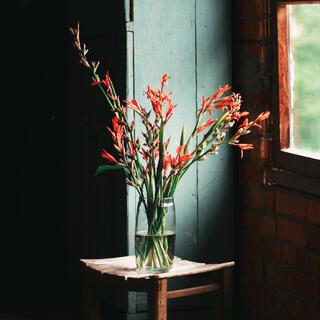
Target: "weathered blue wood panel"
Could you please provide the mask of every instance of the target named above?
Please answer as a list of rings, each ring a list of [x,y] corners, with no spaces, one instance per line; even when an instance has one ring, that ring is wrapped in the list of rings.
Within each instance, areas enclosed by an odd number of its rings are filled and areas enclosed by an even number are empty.
[[[174,102],[178,105],[167,129],[166,137],[171,136],[172,152],[177,148],[180,137],[180,129],[184,123],[190,129],[194,120],[195,110],[195,27],[194,0],[159,1],[146,0],[135,2],[133,27],[134,37],[134,93],[136,98],[145,105],[150,104],[143,94],[149,84],[153,87],[158,87],[160,77],[165,73],[169,73],[172,77],[169,84],[169,91],[173,92]],[[190,259],[196,255],[197,247],[196,241],[197,227],[197,198],[196,167],[192,167],[184,179],[176,194],[177,232],[176,254]],[[132,234],[134,222],[134,208],[129,208],[129,225],[131,229],[128,236]],[[129,247],[133,247],[133,238],[129,237]]]
[[[217,261],[223,261],[232,257],[233,247],[233,180],[232,168],[233,168],[231,147],[225,146],[220,149],[218,155],[212,156],[207,160],[198,164],[198,195],[199,203],[198,219],[199,258],[202,260]],[[231,84],[231,67],[229,7],[229,1],[221,0],[214,1],[208,0],[197,0],[196,18],[197,24],[197,90],[198,102],[204,96],[209,96],[217,89],[219,85]]]

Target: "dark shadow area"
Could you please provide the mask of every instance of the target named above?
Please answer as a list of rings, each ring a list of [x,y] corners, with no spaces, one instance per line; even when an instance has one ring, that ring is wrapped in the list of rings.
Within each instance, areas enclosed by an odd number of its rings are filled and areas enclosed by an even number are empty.
[[[79,258],[100,258],[126,254],[125,185],[118,173],[111,174],[107,179],[94,177],[94,171],[101,160],[98,155],[104,145],[110,143],[105,137],[105,127],[110,118],[104,107],[104,101],[90,86],[90,77],[78,63],[69,32],[69,24],[74,25],[78,19],[84,23],[84,39],[94,46],[98,45],[97,56],[91,58],[111,61],[112,67],[108,66],[117,86],[125,83],[125,39],[117,24],[123,23],[124,5],[107,3],[110,19],[104,19],[106,12],[91,7],[91,11],[80,1],[7,0],[0,2],[1,76],[1,133],[2,141],[1,164],[2,172],[0,236],[0,319],[79,319],[81,294],[79,271]],[[114,24],[107,35],[97,22]],[[118,93],[124,98],[126,86],[122,85]],[[107,67],[102,62],[101,77]]]
[[[1,61],[1,112],[2,150],[1,165],[2,171],[0,239],[1,256],[0,271],[0,318],[10,319],[9,313],[20,315],[29,319],[65,319],[57,314],[65,309],[71,314],[72,305],[77,303],[79,291],[75,283],[71,282],[68,272],[68,263],[67,166],[67,78],[67,50],[68,46],[67,13],[67,3],[60,1],[26,1],[6,1],[0,3]]]

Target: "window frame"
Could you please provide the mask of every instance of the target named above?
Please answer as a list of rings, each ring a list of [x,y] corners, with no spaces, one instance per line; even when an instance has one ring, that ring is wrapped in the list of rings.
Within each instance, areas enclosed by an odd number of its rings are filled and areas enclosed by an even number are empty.
[[[288,83],[288,39],[287,35],[288,31],[288,23],[286,6],[290,4],[320,4],[320,0],[316,1],[306,1],[296,0],[286,1],[272,0],[271,13],[271,18],[274,23],[271,23],[271,38],[273,49],[273,104],[272,108],[273,122],[273,128],[272,133],[274,141],[272,153],[272,165],[273,167],[267,175],[267,182],[273,184],[279,184],[291,187],[312,193],[320,194],[320,160],[280,150],[289,146],[290,130],[290,116],[289,112],[290,108],[290,89]]]

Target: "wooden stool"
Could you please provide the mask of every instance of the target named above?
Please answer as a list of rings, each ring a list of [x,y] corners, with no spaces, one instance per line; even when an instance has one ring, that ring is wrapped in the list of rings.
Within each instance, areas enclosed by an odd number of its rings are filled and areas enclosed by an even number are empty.
[[[234,261],[217,264],[208,264],[189,261],[180,259],[175,257],[172,269],[168,272],[159,274],[145,273],[136,270],[134,255],[116,258],[91,260],[85,259],[81,260],[84,270],[83,303],[83,320],[100,320],[100,302],[99,289],[103,286],[109,288],[121,288],[128,291],[144,291],[148,293],[148,320],[167,320],[167,299],[170,299],[206,293],[220,289],[223,297],[226,293],[225,286],[226,286],[225,277],[226,273],[234,265]],[[167,289],[167,280],[175,278],[203,274],[208,274],[214,272],[222,272],[221,283],[212,283],[205,285],[169,291]],[[226,303],[225,298],[223,303]]]

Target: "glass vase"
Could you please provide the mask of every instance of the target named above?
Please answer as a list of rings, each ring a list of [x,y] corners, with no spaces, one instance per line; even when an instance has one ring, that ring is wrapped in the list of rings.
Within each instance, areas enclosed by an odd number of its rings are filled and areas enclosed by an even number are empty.
[[[136,265],[138,270],[155,273],[167,272],[172,267],[175,248],[175,206],[173,197],[167,198],[157,198],[153,199],[142,197],[140,197],[137,208],[136,216],[135,237],[135,247]]]

